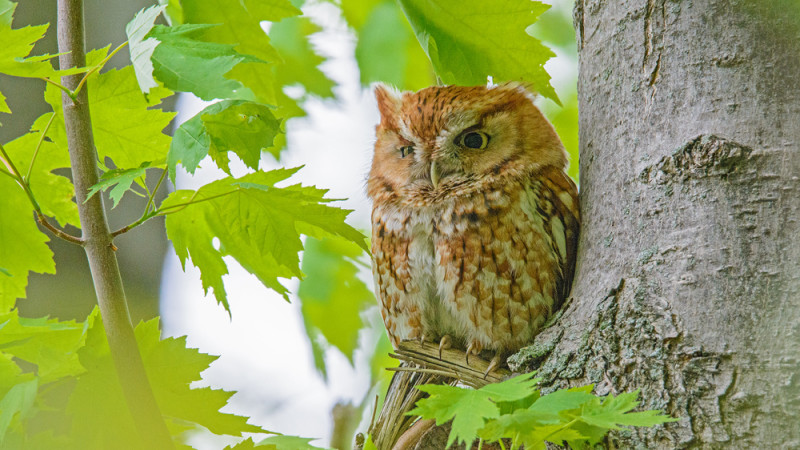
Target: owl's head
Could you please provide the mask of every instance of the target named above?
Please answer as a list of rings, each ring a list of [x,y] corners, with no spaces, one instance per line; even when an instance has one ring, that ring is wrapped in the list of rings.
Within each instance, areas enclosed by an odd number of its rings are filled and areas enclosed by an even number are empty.
[[[368,194],[374,200],[392,198],[412,200],[419,197],[441,197],[449,193],[468,192],[471,185],[478,188],[487,182],[508,177],[524,177],[550,165],[564,169],[567,163],[566,152],[553,128],[533,103],[534,96],[520,83],[508,83],[490,87],[438,86],[426,88],[416,92],[398,92],[384,85],[376,85],[375,92],[381,119],[376,129],[376,139],[372,167],[368,182]]]

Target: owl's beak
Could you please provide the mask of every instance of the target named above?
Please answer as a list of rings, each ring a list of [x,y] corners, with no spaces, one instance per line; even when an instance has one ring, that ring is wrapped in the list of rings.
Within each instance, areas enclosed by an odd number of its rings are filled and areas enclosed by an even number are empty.
[[[431,182],[433,186],[435,190],[438,186],[440,178],[440,173],[437,165],[435,161],[431,162],[430,170],[430,174]]]

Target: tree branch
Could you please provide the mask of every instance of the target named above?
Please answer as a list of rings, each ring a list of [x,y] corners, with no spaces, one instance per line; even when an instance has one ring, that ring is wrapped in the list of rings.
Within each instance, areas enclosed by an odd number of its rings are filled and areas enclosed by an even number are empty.
[[[88,189],[98,181],[97,156],[94,145],[87,89],[74,93],[81,80],[81,74],[64,77],[62,81],[66,90],[62,95],[63,109],[74,185],[87,256],[112,357],[127,404],[136,425],[143,447],[157,449],[173,449],[174,445],[152,391],[134,335],[122,282],[101,196],[93,196],[87,200]],[[59,61],[61,69],[85,66],[83,7],[82,0],[58,0],[58,33]]]

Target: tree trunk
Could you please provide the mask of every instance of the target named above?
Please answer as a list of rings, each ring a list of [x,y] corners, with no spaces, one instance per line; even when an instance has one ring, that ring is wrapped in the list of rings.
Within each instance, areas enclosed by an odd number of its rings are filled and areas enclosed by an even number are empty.
[[[609,448],[796,448],[800,446],[800,279],[800,156],[800,12],[791,1],[671,0],[600,1],[578,0],[574,14],[579,50],[579,80],[582,231],[573,298],[557,325],[537,336],[535,344],[513,358],[512,369],[536,369],[552,388],[594,382],[600,395],[640,389],[645,408],[664,409],[681,421],[663,426],[615,433],[606,441]]]

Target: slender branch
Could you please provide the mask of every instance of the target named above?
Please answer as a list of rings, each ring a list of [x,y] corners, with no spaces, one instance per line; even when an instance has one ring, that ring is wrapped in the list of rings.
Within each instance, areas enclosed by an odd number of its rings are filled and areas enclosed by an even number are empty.
[[[29,182],[31,174],[34,164],[44,140],[45,137],[56,116],[55,111],[51,116],[48,122],[43,130],[32,157],[27,171],[26,175],[23,180],[27,183]]]
[[[36,214],[38,222],[53,233],[56,236],[68,242],[82,246],[85,244],[85,241],[82,239],[69,234],[53,226],[41,212],[37,211],[36,210]]]
[[[137,447],[152,449],[174,449],[174,445],[152,390],[135,337],[123,285],[101,195],[93,196],[87,200],[89,189],[98,182],[98,159],[94,143],[87,89],[82,89],[77,94],[69,88],[76,89],[81,82],[81,74],[74,74],[61,79],[66,87],[62,96],[65,124],[76,199],[85,242],[84,248],[87,256],[112,358],[125,400],[134,422],[141,442],[132,444]],[[85,66],[83,0],[58,0],[58,33],[59,61],[61,69]]]
[[[87,72],[83,77],[73,92],[74,92],[74,96],[78,94],[86,82],[89,76],[99,70],[118,52],[123,48],[128,45],[128,41],[121,44],[97,65]]]

